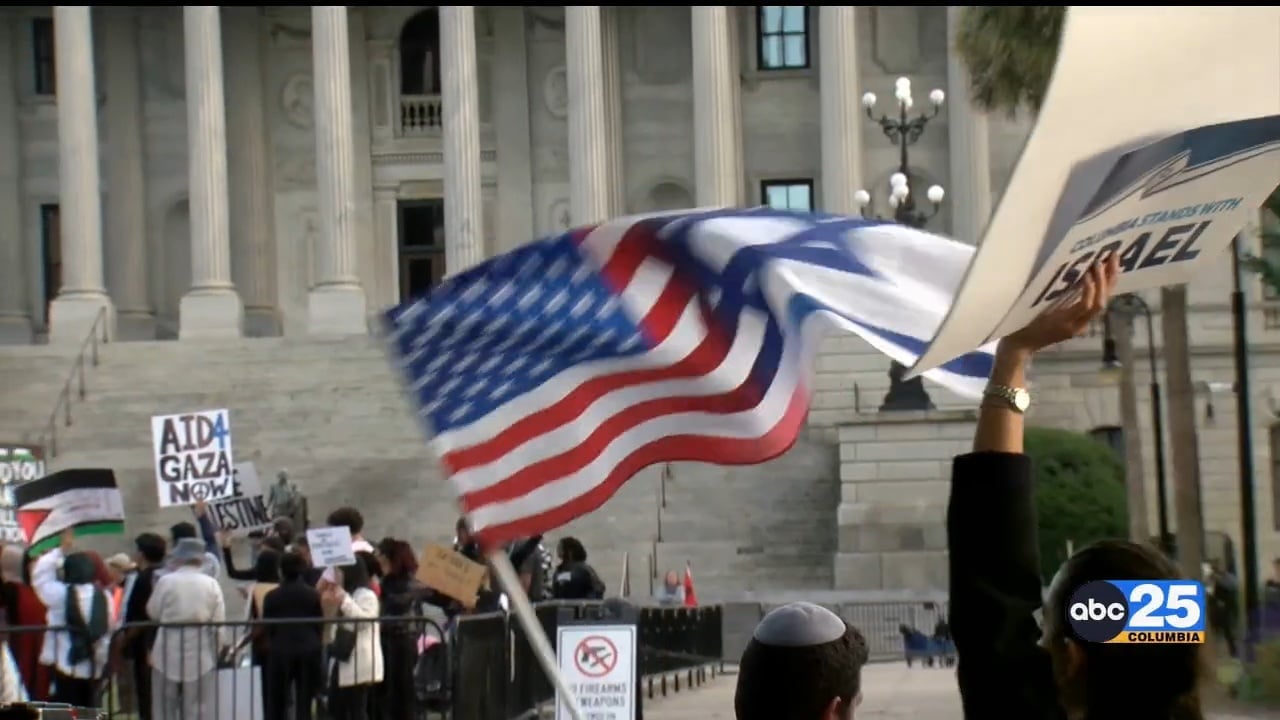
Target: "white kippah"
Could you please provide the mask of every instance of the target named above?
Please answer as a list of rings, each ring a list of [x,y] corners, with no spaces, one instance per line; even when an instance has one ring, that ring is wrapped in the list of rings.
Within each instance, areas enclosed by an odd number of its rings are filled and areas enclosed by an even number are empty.
[[[807,602],[796,602],[778,607],[766,614],[757,626],[753,634],[755,640],[766,645],[786,647],[803,647],[824,644],[838,640],[846,633],[846,625],[841,618],[826,608]]]

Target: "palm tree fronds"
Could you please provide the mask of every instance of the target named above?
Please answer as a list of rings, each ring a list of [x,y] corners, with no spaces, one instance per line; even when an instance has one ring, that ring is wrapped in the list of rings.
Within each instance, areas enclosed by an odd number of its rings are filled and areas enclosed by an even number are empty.
[[[970,78],[970,91],[974,102],[987,111],[1000,110],[1012,115],[1022,108],[1038,111],[1044,100],[1054,70],[1067,6],[1025,6],[1021,7],[969,6],[962,13],[955,49],[965,62]]]

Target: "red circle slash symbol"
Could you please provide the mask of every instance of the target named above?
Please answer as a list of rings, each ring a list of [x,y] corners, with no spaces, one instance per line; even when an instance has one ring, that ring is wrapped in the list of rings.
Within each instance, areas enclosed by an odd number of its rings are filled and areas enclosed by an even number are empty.
[[[616,646],[609,638],[601,636],[589,636],[579,642],[574,652],[574,662],[577,669],[584,676],[598,678],[606,676],[616,667],[619,656]]]

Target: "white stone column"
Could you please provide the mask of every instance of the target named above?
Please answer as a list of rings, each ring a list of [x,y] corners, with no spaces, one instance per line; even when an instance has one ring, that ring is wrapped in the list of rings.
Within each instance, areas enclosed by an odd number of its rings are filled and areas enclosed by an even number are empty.
[[[272,153],[267,130],[260,27],[260,10],[257,6],[235,7],[228,6],[221,9],[226,26],[227,47],[235,50],[226,58],[228,163],[232,278],[243,300],[245,334],[249,336],[272,336],[280,333],[275,289],[274,190],[272,183]]]
[[[625,138],[623,122],[623,79],[621,71],[619,14],[623,11],[620,6],[600,6],[602,23],[601,48],[603,67],[603,81],[610,197],[609,208],[611,217],[625,215],[627,211],[627,194],[625,164]]]
[[[184,6],[185,62],[191,239],[192,285],[180,302],[179,339],[232,338],[242,336],[243,308],[232,281],[228,186],[227,145],[220,6]]]
[[[733,66],[732,33],[728,6],[693,6],[691,10],[696,199],[699,206],[736,206],[742,203],[743,166],[742,149],[738,134],[733,129],[738,120],[735,99],[739,77],[738,69]]]
[[[862,115],[856,20],[857,6],[822,6],[819,10],[819,53],[821,128],[821,210],[846,215],[859,215],[860,209],[855,200],[855,193],[862,188]]]
[[[480,262],[484,257],[483,200],[481,183],[478,86],[474,6],[438,6],[442,73],[443,147],[445,171],[444,186],[446,274],[454,275]]]
[[[138,48],[137,9],[131,6],[101,7],[105,50],[104,93],[107,99],[105,110],[107,155],[106,258],[107,286],[117,310],[117,332],[121,340],[155,340],[155,318],[151,308],[148,271],[148,231],[146,197],[142,87]]]
[[[83,341],[100,312],[105,308],[110,331],[114,331],[114,312],[104,287],[102,215],[97,118],[98,112],[94,68],[92,21],[89,6],[55,6],[55,60],[57,76],[57,101],[62,269],[61,288],[50,309],[50,343],[77,343]]]
[[[355,149],[351,87],[350,43],[346,6],[312,6],[312,37],[315,97],[316,166],[320,215],[320,233],[314,253],[316,280],[309,294],[308,319],[311,334],[364,334],[368,332],[367,300],[358,279],[356,238]]]
[[[951,186],[948,190],[952,219],[952,237],[972,243],[978,243],[991,215],[992,203],[989,136],[987,116],[975,107],[970,99],[968,74],[962,60],[954,50],[949,48],[948,57],[948,97],[947,114],[950,152]],[[962,6],[948,6],[947,11],[948,35],[952,44],[959,28]]]
[[[23,248],[28,237],[24,229],[21,199],[22,167],[21,132],[18,119],[16,94],[18,71],[14,62],[17,56],[12,52],[2,52],[0,56],[0,157],[9,159],[0,164],[0,344],[29,344],[33,338],[31,316],[27,294],[27,255]],[[17,36],[12,15],[0,16],[0,48],[13,48]]]
[[[610,142],[606,111],[605,69],[602,48],[602,6],[565,6],[566,60],[569,108],[568,119],[570,182],[570,218],[574,226],[605,221],[610,215],[613,176],[609,166]]]

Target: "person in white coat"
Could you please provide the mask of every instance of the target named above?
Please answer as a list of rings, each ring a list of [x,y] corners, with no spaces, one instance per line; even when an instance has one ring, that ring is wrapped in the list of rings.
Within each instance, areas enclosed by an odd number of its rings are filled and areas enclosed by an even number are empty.
[[[203,572],[205,544],[194,538],[181,538],[173,549],[172,558],[175,569],[157,579],[146,609],[148,617],[160,624],[150,655],[152,671],[152,712],[160,720],[212,720],[217,714],[217,660],[225,643],[224,633],[217,624],[226,620],[223,592],[218,581]]]
[[[357,622],[331,624],[328,638],[331,665],[329,703],[329,715],[332,720],[368,720],[370,692],[383,680],[383,657],[378,623],[379,611],[379,598],[370,588],[370,576],[364,564],[359,562],[339,568],[340,584],[322,581],[321,600],[326,611]]]
[[[108,668],[110,638],[113,623],[106,594],[94,584],[95,566],[93,559],[85,553],[73,552],[73,531],[66,531],[62,535],[60,546],[42,555],[32,569],[32,587],[47,610],[46,623],[51,629],[46,633],[40,661],[54,669],[54,681],[51,696],[52,701],[82,707],[97,707],[97,682],[104,677]]]

